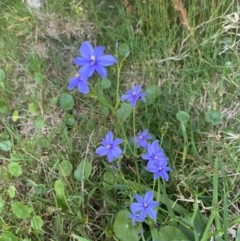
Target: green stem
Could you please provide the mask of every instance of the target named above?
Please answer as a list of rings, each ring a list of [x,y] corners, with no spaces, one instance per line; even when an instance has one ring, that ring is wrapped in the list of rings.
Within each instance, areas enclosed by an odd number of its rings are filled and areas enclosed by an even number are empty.
[[[117,109],[120,102],[119,91],[120,80],[120,76],[121,64],[118,64],[117,67],[117,80],[116,95],[116,102],[115,109]]]
[[[131,154],[135,154],[134,153],[132,149],[131,145],[130,145],[125,132],[122,122],[120,118],[116,109],[103,98],[98,95],[97,96],[98,101],[100,101],[103,105],[107,107],[114,113],[117,118],[118,122],[122,132],[123,138],[124,136],[125,143],[127,143],[127,145],[128,145],[131,152]]]

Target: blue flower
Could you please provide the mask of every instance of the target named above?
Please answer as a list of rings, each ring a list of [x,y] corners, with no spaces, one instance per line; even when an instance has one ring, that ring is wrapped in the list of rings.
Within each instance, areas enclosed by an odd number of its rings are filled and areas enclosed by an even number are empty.
[[[164,159],[160,160],[156,160],[154,161],[148,162],[148,164],[146,168],[147,171],[154,173],[154,180],[155,180],[160,177],[167,181],[169,180],[168,171],[171,171],[171,168],[168,167],[168,160],[166,157],[164,161]]]
[[[132,203],[130,206],[130,207],[132,214],[129,215],[129,218],[132,218],[133,225],[135,225],[135,222],[143,222],[147,216],[155,220],[156,218],[156,211],[153,209],[159,205],[160,204],[156,201],[153,201],[153,193],[152,191],[148,191],[144,196],[145,197],[142,197],[138,194],[135,195],[137,202]]]
[[[149,135],[148,134],[148,130],[144,130],[143,132],[139,132],[137,135],[136,140],[137,144],[137,148],[143,147],[144,149],[146,148],[148,144],[147,140],[149,140],[153,138]]]
[[[78,87],[79,92],[83,93],[84,94],[88,94],[89,92],[88,81],[86,80],[82,80],[79,75],[80,74],[76,74],[76,76],[70,78],[69,83],[68,90],[72,90],[74,87]]]
[[[145,160],[152,161],[165,159],[163,160],[167,159],[166,158],[163,151],[159,146],[158,142],[160,141],[156,140],[152,143],[147,145],[147,153],[143,154],[142,157]]]
[[[113,134],[110,130],[106,135],[105,138],[102,139],[102,144],[103,146],[98,147],[96,151],[96,155],[97,154],[101,156],[106,156],[107,154],[108,160],[109,162],[113,162],[114,158],[120,158],[121,154],[122,154],[122,150],[120,149],[118,145],[122,143],[122,139],[118,138],[115,141],[113,138]]]
[[[96,47],[95,51],[93,47],[88,41],[84,41],[80,47],[79,52],[81,53],[82,57],[77,57],[73,60],[76,65],[84,66],[82,67],[81,67],[79,71],[81,78],[82,79],[86,79],[91,76],[95,72],[93,71],[97,71],[99,75],[103,78],[107,78],[107,72],[105,68],[107,66],[114,65],[117,61],[114,56],[110,55],[102,55],[104,50],[104,47],[100,46]]]
[[[138,100],[140,100],[144,102],[145,102],[145,95],[147,95],[143,92],[141,92],[141,85],[137,85],[135,86],[134,86],[132,90],[127,90],[126,94],[121,96],[121,101],[125,101],[126,100],[127,102],[131,102],[132,107],[135,107],[137,103]]]

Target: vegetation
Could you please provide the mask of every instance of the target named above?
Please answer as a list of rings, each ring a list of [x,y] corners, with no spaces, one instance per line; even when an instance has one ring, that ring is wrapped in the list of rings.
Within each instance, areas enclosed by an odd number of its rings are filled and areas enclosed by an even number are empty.
[[[75,240],[86,241],[107,240],[132,241],[157,240],[172,241],[176,240],[205,241],[214,240],[219,241],[240,240],[239,215],[240,187],[240,173],[239,150],[240,141],[239,66],[239,6],[237,0],[187,1],[140,0],[70,1],[47,0],[40,10],[30,8],[20,0],[2,0],[0,4],[0,210],[0,241],[30,240],[59,241]],[[104,53],[116,56],[119,63],[108,68],[107,81],[95,73],[90,81],[90,94],[85,95],[76,90],[68,91],[69,79],[74,76],[79,68],[73,64],[73,59],[79,55],[78,49],[85,40],[96,46],[105,46]],[[153,174],[146,171],[146,162],[141,157],[142,151],[137,150],[133,138],[137,132],[149,129],[153,141],[157,139],[167,158],[170,169],[168,182],[161,178],[153,181]],[[135,193],[144,196],[149,189],[153,191],[154,197],[159,203],[156,220],[148,219],[133,226],[129,216],[131,203],[136,202]],[[110,130],[114,133],[114,138],[123,138],[121,158],[109,163],[106,157],[101,157],[95,153],[102,140]],[[146,95],[146,102],[141,102],[133,109],[130,104],[118,102],[116,91],[120,82],[119,95],[124,94],[135,85],[141,85]]]

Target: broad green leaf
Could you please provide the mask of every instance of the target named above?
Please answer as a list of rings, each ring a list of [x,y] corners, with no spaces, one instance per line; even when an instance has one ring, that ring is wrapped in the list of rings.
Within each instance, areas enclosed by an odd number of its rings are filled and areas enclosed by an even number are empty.
[[[10,198],[14,198],[15,196],[15,192],[16,190],[14,186],[12,184],[10,187],[9,185],[8,193]]]
[[[65,124],[70,126],[74,125],[75,121],[75,120],[74,116],[70,114],[66,114],[64,117],[64,122]]]
[[[120,108],[117,111],[119,116],[122,121],[124,121],[131,115],[133,108],[131,105],[132,104],[126,103],[122,103]]]
[[[117,183],[117,179],[118,180],[116,176],[111,172],[107,172],[105,173],[104,174],[103,178],[103,182],[102,184],[105,191],[108,191],[112,189],[114,185],[118,184]]]
[[[101,82],[101,86],[103,89],[107,89],[111,87],[111,81],[110,80],[106,78],[107,79],[102,79]]]
[[[37,112],[36,111],[37,109],[35,104],[34,103],[30,103],[28,107],[29,112],[33,114]]]
[[[44,77],[41,73],[35,73],[34,75],[34,79],[37,84],[42,84]]]
[[[14,215],[18,218],[26,220],[28,217],[29,219],[30,213],[29,208],[21,203],[22,202],[14,202],[16,203],[12,203],[11,208]]]
[[[15,162],[12,162],[8,164],[8,170],[12,176],[13,175],[15,177],[19,177],[22,173],[22,169],[20,165],[19,164]]]
[[[6,77],[5,74],[4,70],[0,69],[0,82],[2,82],[5,78]]]
[[[91,174],[92,170],[92,164],[90,162],[86,161],[81,161],[79,165],[78,165],[76,170],[74,171],[74,175],[77,180],[80,181],[88,179]]]
[[[12,233],[8,231],[6,231],[2,233],[2,235],[1,240],[4,241],[18,241],[18,238]]]
[[[63,182],[61,180],[57,180],[54,185],[54,189],[56,193],[57,197],[62,198],[64,197],[65,193],[65,188]]]
[[[123,57],[128,57],[129,53],[130,55],[130,50],[129,46],[125,43],[121,44],[120,45],[118,51],[119,55]]]
[[[10,151],[12,147],[12,145],[11,141],[7,140],[5,141],[0,142],[0,149],[2,149],[4,151]]]
[[[116,237],[121,241],[136,241],[140,240],[140,236],[138,234],[139,230],[134,227],[133,227],[131,219],[128,218],[129,214],[129,212],[125,210],[122,210],[117,213],[113,226],[113,229]]]
[[[1,196],[0,198],[0,213],[1,213],[4,207],[5,202],[4,201]]]
[[[35,121],[35,127],[36,129],[40,129],[44,127],[45,123],[44,122],[44,118],[42,116],[38,116]]]
[[[156,237],[154,237],[158,240],[170,241],[181,240],[188,240],[188,239],[181,231],[181,230],[176,227],[172,226],[165,226],[161,228],[160,229],[157,233]]]
[[[161,95],[161,90],[160,86],[156,85],[149,85],[148,87],[147,85],[146,92],[146,101],[147,105],[150,105],[154,103],[157,98]]]
[[[101,112],[102,116],[106,118],[109,114],[109,109],[107,107],[103,106],[101,106]]]
[[[176,115],[178,121],[184,123],[182,124],[186,124],[190,119],[190,117],[188,113],[184,111],[179,111]]]
[[[59,104],[62,109],[66,111],[69,110],[71,110],[73,108],[74,104],[74,100],[72,95],[67,93],[63,93],[59,98]]]
[[[217,111],[213,110],[209,110],[209,111],[205,113],[205,118],[206,122],[211,123],[213,125],[217,125],[221,123],[222,119],[221,113]]]
[[[71,235],[71,236],[78,241],[90,241],[92,240],[86,239],[84,238],[74,234]]]
[[[65,160],[63,160],[60,164],[58,169],[61,174],[65,176],[69,176],[71,173],[73,168],[71,163],[69,161]]]
[[[31,221],[31,225],[33,229],[34,228],[36,230],[41,230],[41,229],[43,225],[43,221],[41,217],[36,215],[34,216],[33,217]]]
[[[4,101],[0,101],[0,113],[4,114],[8,112],[8,109],[6,103]]]

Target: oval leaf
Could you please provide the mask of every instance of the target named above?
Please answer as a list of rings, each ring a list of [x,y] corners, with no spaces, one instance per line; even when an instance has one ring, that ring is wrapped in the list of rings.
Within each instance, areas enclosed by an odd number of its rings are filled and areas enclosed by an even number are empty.
[[[101,86],[103,89],[107,89],[111,87],[111,81],[110,80],[106,78],[107,79],[102,79],[101,82]]]
[[[18,238],[12,233],[8,231],[6,231],[2,233],[2,235],[1,240],[6,241],[18,241]]]
[[[125,43],[121,44],[120,45],[118,51],[119,55],[125,57],[126,57],[130,54],[130,50],[129,46]]]
[[[4,151],[10,151],[12,147],[12,145],[11,141],[7,140],[7,141],[0,142],[0,149],[2,149]]]
[[[59,198],[63,198],[65,193],[65,188],[63,182],[61,180],[57,180],[54,185],[54,187],[56,194]]]
[[[88,179],[91,174],[92,170],[92,164],[90,162],[86,161],[82,161],[77,167],[77,168],[74,173],[75,178],[79,181],[85,180]]]
[[[190,120],[190,116],[187,112],[183,111],[179,111],[176,115],[177,119],[179,122],[183,122],[185,124]]]
[[[64,117],[64,122],[65,124],[70,126],[74,125],[75,121],[75,120],[74,116],[70,114],[66,114]]]
[[[30,214],[30,212],[27,206],[24,205],[20,202],[16,202],[12,204],[11,207],[13,214],[17,217],[21,219],[25,219],[24,220],[28,218],[29,218]]]
[[[216,125],[220,124],[222,119],[221,114],[220,112],[213,110],[209,110],[209,111],[205,113],[205,118],[206,122],[213,124],[211,125]]]
[[[65,160],[61,162],[59,166],[59,171],[62,175],[67,176],[69,176],[71,173],[73,168],[71,163],[69,161]]]
[[[122,210],[117,213],[116,218],[114,222],[113,229],[117,238],[121,241],[136,241],[140,240],[140,236],[138,234],[138,229],[134,228],[131,221],[128,217],[129,216],[129,212],[125,210]]]
[[[132,108],[131,104],[127,103],[122,103],[121,106],[117,111],[119,116],[122,121],[124,121],[131,115],[132,111],[133,108]]]
[[[34,228],[36,230],[41,230],[41,229],[43,225],[43,221],[41,217],[36,215],[36,216],[33,217],[31,221],[31,225],[33,229]]]
[[[166,227],[162,227],[158,233],[157,232],[157,236],[156,239],[159,240],[169,241],[178,240],[188,240],[188,239],[177,227],[171,226],[164,226]]]
[[[8,170],[12,176],[13,175],[15,177],[19,177],[22,173],[22,169],[20,165],[19,164],[15,162],[12,162],[8,164]]]
[[[44,77],[41,73],[35,73],[34,75],[34,79],[37,84],[42,84]]]
[[[10,187],[9,185],[8,193],[10,198],[14,198],[15,196],[15,192],[16,190],[14,186],[12,184]]]
[[[40,129],[44,127],[45,123],[44,122],[44,118],[42,116],[38,116],[35,121],[35,127],[38,129]]]
[[[63,93],[59,98],[59,104],[62,109],[66,111],[69,110],[71,110],[73,108],[74,104],[74,100],[72,95],[67,93]]]

